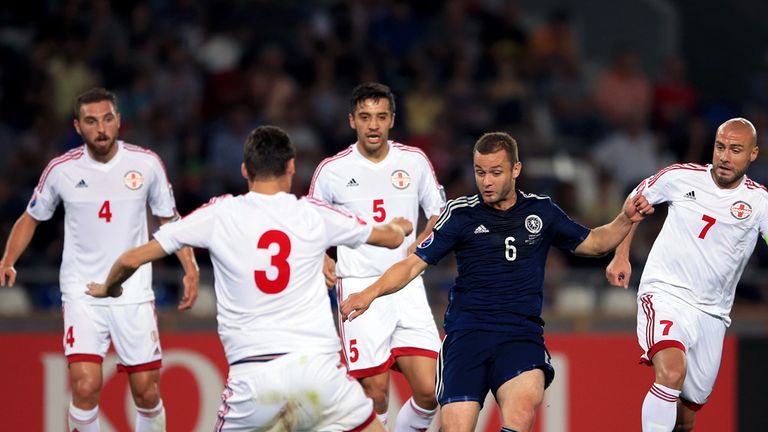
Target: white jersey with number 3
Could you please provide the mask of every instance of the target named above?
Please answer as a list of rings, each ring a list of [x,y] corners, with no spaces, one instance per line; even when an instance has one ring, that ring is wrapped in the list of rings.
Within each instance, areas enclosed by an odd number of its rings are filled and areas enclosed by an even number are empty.
[[[736,286],[759,237],[768,235],[768,192],[765,187],[745,177],[735,189],[719,189],[711,175],[712,165],[676,164],[663,169],[642,182],[634,191],[642,193],[652,205],[668,202],[668,215],[650,253],[641,278],[640,295],[647,291],[664,291],[679,298],[709,314],[721,317],[729,325]]]
[[[365,242],[373,227],[351,214],[340,211],[321,201],[309,198],[298,200],[294,195],[283,193],[267,195],[250,192],[241,196],[216,198],[181,220],[163,226],[154,236],[168,254],[186,245],[209,249],[214,270],[219,332],[227,358],[230,363],[249,357],[292,352],[339,352],[340,345],[322,272],[323,256],[327,248],[342,244],[353,248]]]
[[[118,141],[118,151],[108,163],[100,163],[91,158],[84,144],[54,159],[46,166],[26,210],[35,220],[42,221],[50,219],[59,203],[63,201],[65,212],[65,234],[60,275],[60,285],[63,301],[85,301],[97,304],[126,304],[146,302],[154,299],[151,283],[151,264],[144,265],[123,284],[124,289],[122,297],[98,299],[85,295],[87,282],[104,282],[114,261],[125,251],[145,243],[148,239],[146,207],[148,203],[153,215],[160,217],[173,217],[176,213],[174,198],[162,162],[155,153],[141,147]]]
[[[375,164],[360,154],[356,144],[321,162],[316,169],[309,192],[310,196],[345,208],[372,224],[387,223],[395,217],[404,217],[417,226],[419,205],[427,218],[439,215],[445,206],[445,196],[426,155],[420,149],[389,141],[389,151],[385,159]],[[337,250],[337,274],[341,277],[368,277],[382,275],[391,265],[407,256],[407,249],[415,240],[415,229],[398,249],[393,250],[369,245],[364,245],[356,249],[341,247]]]

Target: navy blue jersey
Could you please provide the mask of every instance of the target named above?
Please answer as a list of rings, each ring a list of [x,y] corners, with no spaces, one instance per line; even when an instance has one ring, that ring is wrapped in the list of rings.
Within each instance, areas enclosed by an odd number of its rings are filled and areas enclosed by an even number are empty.
[[[461,197],[450,201],[436,223],[432,233],[417,247],[415,254],[432,266],[451,251],[455,251],[458,268],[458,276],[450,292],[449,303],[444,322],[446,331],[479,329],[520,333],[522,338],[541,339],[544,323],[541,317],[545,263],[550,245],[572,252],[588,235],[590,230],[570,219],[549,197],[517,192],[517,200],[514,206],[504,212],[486,205],[478,195]]]

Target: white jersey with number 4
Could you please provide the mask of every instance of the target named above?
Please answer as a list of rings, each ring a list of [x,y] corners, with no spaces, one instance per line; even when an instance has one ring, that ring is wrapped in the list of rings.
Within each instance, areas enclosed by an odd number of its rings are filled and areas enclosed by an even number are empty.
[[[308,195],[348,209],[370,223],[377,224],[389,222],[393,217],[405,217],[417,227],[419,205],[427,218],[440,214],[445,205],[444,192],[437,180],[430,162],[424,152],[417,148],[389,141],[389,151],[384,160],[375,163],[362,156],[355,144],[320,163],[315,171]],[[380,275],[392,265],[407,256],[407,249],[415,240],[415,229],[397,250],[367,245],[354,249],[340,247],[337,251],[337,274],[341,277],[368,277]]]
[[[768,236],[768,192],[765,187],[745,177],[735,189],[719,189],[711,175],[712,165],[676,164],[663,169],[642,182],[634,191],[642,193],[652,205],[668,202],[668,215],[648,257],[641,279],[640,295],[648,291],[664,291],[679,298],[709,314],[721,317],[729,325],[736,286],[759,236]]]
[[[298,200],[294,195],[283,193],[267,195],[250,192],[241,196],[216,198],[181,220],[163,226],[154,236],[168,254],[186,245],[209,249],[214,271],[219,333],[228,361],[232,363],[249,357],[294,352],[310,352],[333,353],[341,349],[322,272],[323,256],[327,248],[342,244],[353,248],[365,242],[373,227],[351,214],[340,211],[321,201],[309,198]]]
[[[145,243],[148,238],[146,204],[157,217],[173,217],[176,213],[174,198],[162,162],[153,151],[118,140],[118,153],[107,163],[100,163],[91,158],[85,144],[51,160],[43,172],[26,210],[35,220],[42,221],[50,219],[59,203],[63,201],[65,212],[65,234],[60,275],[60,285],[63,301],[85,301],[96,304],[128,304],[145,302],[154,299],[151,283],[151,264],[143,265],[124,285],[123,295],[117,298],[98,299],[85,295],[87,282],[105,282],[113,262],[125,251]]]

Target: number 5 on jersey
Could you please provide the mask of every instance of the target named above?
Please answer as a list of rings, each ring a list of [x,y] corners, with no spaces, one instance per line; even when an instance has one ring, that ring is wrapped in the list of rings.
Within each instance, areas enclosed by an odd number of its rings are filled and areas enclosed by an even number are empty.
[[[108,223],[110,222],[112,217],[112,213],[110,207],[110,202],[109,200],[105,200],[102,205],[98,213],[98,218],[100,218],[104,219]]]

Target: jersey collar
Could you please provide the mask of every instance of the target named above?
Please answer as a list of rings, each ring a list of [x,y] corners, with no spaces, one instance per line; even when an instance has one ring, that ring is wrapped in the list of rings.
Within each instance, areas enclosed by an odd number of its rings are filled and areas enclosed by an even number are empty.
[[[87,164],[97,169],[105,172],[110,170],[114,166],[122,159],[124,152],[124,145],[123,141],[119,140],[115,142],[118,148],[116,153],[112,159],[108,163],[103,163],[99,162],[92,158],[87,148],[87,144],[83,144],[84,150],[84,159]]]

